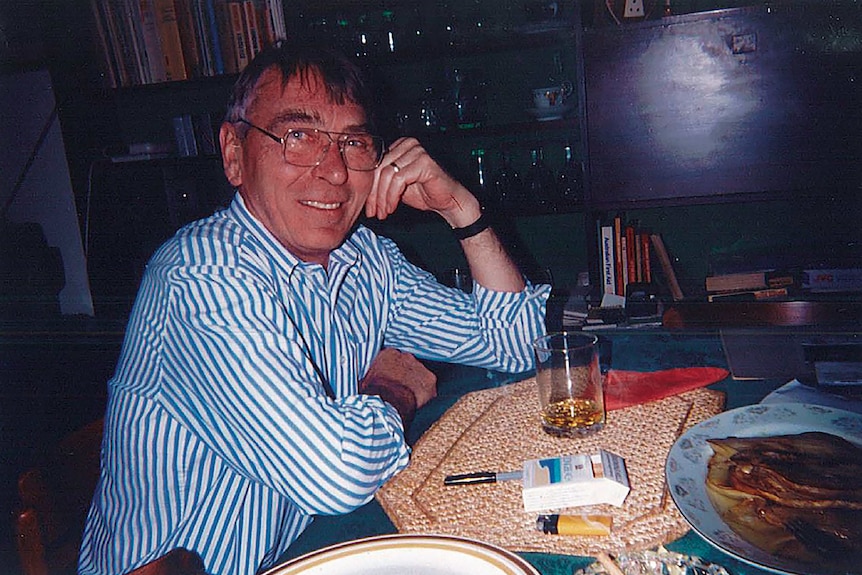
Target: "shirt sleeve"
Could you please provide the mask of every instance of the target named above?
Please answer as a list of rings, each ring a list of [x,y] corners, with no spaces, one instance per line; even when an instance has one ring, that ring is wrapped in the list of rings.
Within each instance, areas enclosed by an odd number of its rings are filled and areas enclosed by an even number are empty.
[[[516,293],[492,291],[474,282],[472,294],[442,285],[430,274],[407,261],[394,245],[384,240],[396,265],[395,293],[393,310],[386,331],[386,344],[429,360],[452,362],[514,373],[534,368],[534,359],[531,342],[545,333],[545,308],[552,286],[527,284],[523,291]]]
[[[408,463],[409,450],[406,446],[401,422],[396,410],[373,395],[352,395],[331,400],[323,392],[308,355],[265,275],[240,266],[209,266],[205,269],[183,266],[173,268],[159,288],[169,300],[162,339],[163,400],[168,409],[241,474],[267,485],[289,498],[306,513],[332,514],[347,512],[369,501],[379,486]]]

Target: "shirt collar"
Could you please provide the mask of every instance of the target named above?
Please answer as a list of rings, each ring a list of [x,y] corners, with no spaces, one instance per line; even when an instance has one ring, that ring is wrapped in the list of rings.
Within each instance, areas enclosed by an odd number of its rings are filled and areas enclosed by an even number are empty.
[[[310,268],[318,265],[304,262],[284,247],[263,224],[248,209],[241,194],[237,191],[229,208],[229,212],[254,239],[272,258],[275,263],[285,274],[290,275],[297,268]],[[339,268],[349,268],[359,263],[361,259],[361,253],[353,240],[357,233],[355,229],[341,245],[330,253],[329,272],[333,273]]]

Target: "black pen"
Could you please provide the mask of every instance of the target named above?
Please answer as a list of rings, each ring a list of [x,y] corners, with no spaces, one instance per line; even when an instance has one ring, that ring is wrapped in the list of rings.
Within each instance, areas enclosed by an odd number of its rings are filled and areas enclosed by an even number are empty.
[[[444,477],[444,485],[465,485],[487,483],[492,483],[511,480],[521,480],[523,475],[522,471],[500,472],[483,471],[479,472],[451,475]]]

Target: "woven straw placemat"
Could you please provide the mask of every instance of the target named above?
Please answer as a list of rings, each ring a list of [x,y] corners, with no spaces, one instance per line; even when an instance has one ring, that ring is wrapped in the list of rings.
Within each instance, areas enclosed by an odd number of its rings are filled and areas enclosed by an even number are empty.
[[[609,412],[605,428],[597,434],[583,438],[559,438],[548,435],[541,428],[534,377],[511,385],[464,394],[416,443],[409,465],[380,489],[376,497],[399,532],[447,534],[479,539],[516,551],[580,555],[648,549],[673,540],[685,534],[690,527],[675,506],[667,490],[664,473],[666,456],[678,436],[689,427],[722,411],[724,394],[703,388],[656,401]],[[632,489],[622,507],[600,505],[563,510],[573,514],[593,513],[613,515],[613,528],[610,537],[559,536],[544,534],[535,529],[536,513],[524,512],[520,481],[473,485],[443,486],[445,475],[486,470],[495,471],[521,470],[524,460],[578,453],[593,454],[601,448],[624,457]]]

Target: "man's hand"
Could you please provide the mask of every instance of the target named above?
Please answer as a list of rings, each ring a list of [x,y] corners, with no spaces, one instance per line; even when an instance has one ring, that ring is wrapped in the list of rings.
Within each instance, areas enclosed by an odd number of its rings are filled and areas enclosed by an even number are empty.
[[[411,354],[386,347],[376,356],[364,378],[359,383],[359,392],[378,396],[395,407],[401,416],[404,427],[408,427],[417,409],[425,404],[436,396],[436,375],[430,371]]]
[[[359,392],[371,385],[382,386],[394,384],[400,385],[409,389],[415,397],[417,408],[421,407],[436,396],[436,375],[430,371],[418,360],[412,354],[385,347],[374,359],[368,371],[359,384]]]
[[[463,227],[475,221],[481,212],[479,203],[472,193],[452,177],[435,161],[415,138],[401,138],[393,143],[380,165],[376,170],[371,192],[366,201],[365,210],[366,216],[384,219],[394,212],[401,203],[422,211],[433,211],[439,214],[453,227]]]

